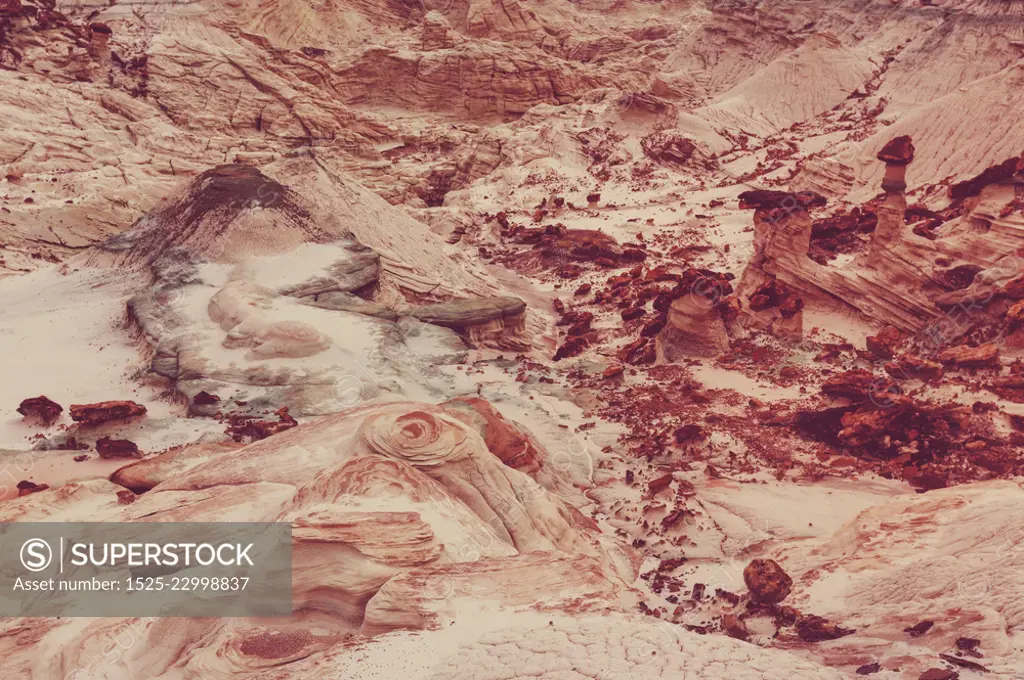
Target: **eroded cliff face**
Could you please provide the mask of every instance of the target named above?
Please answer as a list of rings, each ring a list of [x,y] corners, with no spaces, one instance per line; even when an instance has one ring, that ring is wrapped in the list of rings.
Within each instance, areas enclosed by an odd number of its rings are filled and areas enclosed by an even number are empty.
[[[282,521],[294,525],[294,614],[283,619],[10,619],[0,626],[3,679],[58,680],[86,672],[114,679],[505,678],[528,672],[541,678],[844,677],[856,674],[935,680],[976,672],[1019,675],[1021,447],[1024,442],[1024,253],[1023,1],[817,2],[427,0],[420,2],[249,0],[111,4],[0,0],[0,363],[4,417],[0,419],[0,519],[7,521]],[[101,650],[127,626],[136,642],[113,662]]]

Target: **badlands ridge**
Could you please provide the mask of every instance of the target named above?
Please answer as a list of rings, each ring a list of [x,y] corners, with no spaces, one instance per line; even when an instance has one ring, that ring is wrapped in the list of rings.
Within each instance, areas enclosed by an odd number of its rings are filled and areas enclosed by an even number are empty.
[[[0,677],[4,680],[617,679],[1024,677],[1024,4],[1024,0],[539,0],[360,0],[307,3],[296,0],[0,0],[0,409],[1,521],[279,521],[293,524],[293,610],[289,618],[13,618],[0,621]]]

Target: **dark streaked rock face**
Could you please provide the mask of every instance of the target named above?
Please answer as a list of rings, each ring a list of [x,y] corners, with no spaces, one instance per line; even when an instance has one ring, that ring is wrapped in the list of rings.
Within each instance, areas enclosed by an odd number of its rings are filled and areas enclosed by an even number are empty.
[[[1024,166],[1024,155],[1017,157],[1012,157],[998,164],[988,168],[978,175],[970,179],[949,186],[949,197],[955,201],[960,201],[979,194],[987,185],[1008,181],[1015,178]]]

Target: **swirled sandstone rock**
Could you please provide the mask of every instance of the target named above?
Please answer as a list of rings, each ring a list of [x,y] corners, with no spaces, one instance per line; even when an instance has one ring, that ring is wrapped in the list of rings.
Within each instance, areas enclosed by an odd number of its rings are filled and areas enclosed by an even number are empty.
[[[434,406],[411,411],[405,406],[383,406],[375,413],[367,416],[360,428],[360,440],[370,449],[382,455],[406,462],[436,480],[480,516],[499,537],[520,551],[541,550],[600,555],[599,543],[582,540],[575,526],[589,524],[562,501],[558,501],[526,474],[506,466],[489,450],[481,436],[441,409]],[[631,569],[622,560],[622,555],[613,553],[602,560],[608,569],[624,574]],[[465,484],[467,479],[478,480],[472,485]]]
[[[621,576],[593,526],[574,516],[574,512],[524,474],[506,466],[477,433],[432,405],[408,403],[368,406],[291,429],[234,451],[205,451],[182,465],[167,459],[176,473],[126,505],[119,502],[118,487],[107,482],[78,485],[43,490],[2,505],[19,516],[60,518],[91,509],[106,518],[127,521],[204,521],[287,521],[293,523],[294,615],[272,624],[255,620],[178,620],[178,625],[150,622],[136,631],[142,642],[123,662],[132,671],[147,667],[153,678],[154,651],[192,645],[202,640],[201,650],[184,663],[189,672],[252,675],[266,659],[297,658],[327,645],[333,636],[364,627],[367,633],[403,627],[434,627],[437,618],[451,616],[443,590],[451,580],[457,593],[482,594],[508,608],[536,605],[621,611],[636,602],[625,581],[636,577],[630,564]],[[98,621],[77,630],[63,657],[36,664],[39,673],[67,672],[110,628]],[[316,621],[324,626],[320,640],[305,638],[284,644],[274,654],[270,630],[297,630]],[[20,639],[5,629],[0,634],[2,648]],[[8,654],[8,669],[32,667]],[[415,599],[401,594],[415,588]],[[216,649],[233,651],[222,658]]]
[[[361,437],[370,448],[379,454],[405,461],[419,469],[438,467],[449,462],[458,462],[471,456],[472,441],[467,430],[448,417],[425,411],[408,411],[400,408],[401,412],[388,410],[367,417],[362,426]]]

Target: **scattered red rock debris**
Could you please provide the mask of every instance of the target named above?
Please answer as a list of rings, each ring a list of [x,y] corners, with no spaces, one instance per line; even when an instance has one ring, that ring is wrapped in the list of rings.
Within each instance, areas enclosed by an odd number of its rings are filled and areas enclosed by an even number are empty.
[[[264,439],[278,433],[297,426],[298,422],[290,415],[288,407],[282,407],[273,413],[278,417],[278,421],[260,420],[256,416],[236,414],[230,414],[223,418],[229,423],[225,431],[235,442],[241,442],[247,439],[254,441]]]

